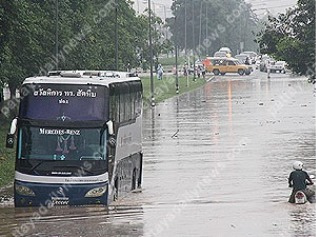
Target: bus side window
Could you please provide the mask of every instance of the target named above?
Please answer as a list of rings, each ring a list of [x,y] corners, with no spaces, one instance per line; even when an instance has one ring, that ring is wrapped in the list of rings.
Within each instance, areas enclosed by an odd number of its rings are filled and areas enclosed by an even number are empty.
[[[120,99],[119,95],[116,94],[114,98],[115,102],[114,100],[115,112],[115,113],[113,117],[115,120],[115,121],[119,122],[120,120]]]
[[[120,122],[124,122],[125,108],[125,94],[120,94],[119,99],[120,108],[119,115],[119,120]]]
[[[125,110],[124,121],[128,121],[132,119],[131,108],[130,104],[131,100],[131,95],[130,93],[126,93],[125,96]]]
[[[141,113],[141,105],[142,107],[141,100],[141,92],[137,92],[136,94],[135,103],[135,116],[138,117]]]
[[[131,96],[131,119],[135,119],[136,117],[135,109],[136,93],[135,91],[132,91]]]
[[[111,86],[110,99],[110,113],[109,118],[114,121],[117,122],[119,122],[120,116],[120,105],[119,88],[117,86],[113,86],[112,88]]]
[[[109,108],[110,114],[109,118],[115,121],[116,108],[115,103],[115,95],[110,95],[110,99]]]

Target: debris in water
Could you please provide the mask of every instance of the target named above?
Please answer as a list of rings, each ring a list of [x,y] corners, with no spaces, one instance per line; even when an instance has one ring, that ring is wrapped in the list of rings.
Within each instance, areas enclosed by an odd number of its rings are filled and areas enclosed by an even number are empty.
[[[177,134],[179,133],[179,129],[178,129],[175,134],[172,135],[171,138],[178,137]]]

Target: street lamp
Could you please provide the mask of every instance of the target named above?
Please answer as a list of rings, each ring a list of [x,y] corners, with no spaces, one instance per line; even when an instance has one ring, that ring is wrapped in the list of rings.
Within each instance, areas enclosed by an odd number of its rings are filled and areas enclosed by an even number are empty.
[[[174,36],[175,42],[174,41],[175,46],[175,57],[176,73],[176,94],[179,94],[179,83],[178,78],[179,80],[178,75],[178,46],[177,37],[177,33],[176,31]],[[175,15],[175,29],[177,29],[177,10],[176,8]]]
[[[195,63],[195,48],[194,50],[195,44],[195,16],[194,12],[195,10],[194,5],[194,1],[192,1],[192,24],[193,30],[192,28],[193,34],[193,48],[192,46],[193,50],[193,76],[194,74],[193,78],[194,82],[196,80]]]
[[[151,105],[154,106],[155,106],[154,86],[153,71],[153,53],[152,36],[152,19],[151,4],[152,4],[151,0],[143,0],[143,3],[148,3],[148,15],[149,19],[148,20],[149,28],[148,32],[149,40],[149,53],[150,71],[150,75],[151,93]],[[152,3],[155,4],[154,2]],[[154,7],[155,9],[155,7],[153,4]],[[162,3],[161,5],[163,5]]]
[[[151,6],[151,0],[147,0],[148,2],[148,14],[149,18],[148,22],[149,26],[149,33],[148,31],[149,37],[149,45],[150,67],[150,74],[151,92],[151,105],[154,106],[155,106],[154,86],[153,73],[153,51],[152,38],[151,25],[152,27]]]
[[[184,15],[185,20],[184,23],[185,24],[184,28],[185,34],[184,32],[185,36],[185,40],[184,38],[185,43],[184,41],[185,47],[185,57],[187,57],[187,0],[184,0],[184,6],[185,10],[184,8],[185,14],[184,12],[185,17]]]

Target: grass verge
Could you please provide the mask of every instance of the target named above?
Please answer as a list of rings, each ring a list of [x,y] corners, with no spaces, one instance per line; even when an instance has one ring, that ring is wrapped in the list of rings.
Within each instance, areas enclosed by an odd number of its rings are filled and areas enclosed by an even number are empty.
[[[160,64],[162,64],[164,66],[170,66],[175,65],[175,57],[169,57],[167,58],[162,58],[158,60]],[[187,57],[179,57],[178,60],[178,64],[180,65],[185,63],[187,59],[185,58]]]
[[[176,77],[172,75],[166,75],[168,76],[164,76],[163,80],[157,80],[157,76],[154,76],[154,90],[156,104],[164,100],[172,97],[177,95],[176,92]],[[207,82],[203,79],[201,79],[197,78],[194,82],[193,77],[189,76],[188,78],[181,76],[180,76],[178,81],[179,87],[179,94],[181,94],[198,88],[204,85]],[[143,86],[144,96],[144,103],[146,103],[150,102],[151,98],[151,88],[150,77],[141,77],[142,82]]]
[[[9,149],[5,148],[6,135],[8,131],[9,127],[9,121],[1,116],[0,117],[0,187],[1,187],[8,184],[13,181],[14,177],[14,173],[15,167],[14,169],[15,163],[15,149]]]

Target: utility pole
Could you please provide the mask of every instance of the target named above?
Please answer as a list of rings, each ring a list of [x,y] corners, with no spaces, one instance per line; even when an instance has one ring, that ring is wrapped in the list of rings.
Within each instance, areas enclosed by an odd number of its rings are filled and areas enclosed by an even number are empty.
[[[206,2],[205,10],[206,12],[205,11],[206,15],[206,22],[205,24],[206,28],[205,35],[205,39],[208,39],[208,3]],[[209,48],[205,47],[205,55],[208,56],[208,49]]]
[[[188,61],[187,48],[187,0],[184,0],[184,9],[185,7],[184,11],[185,11],[184,15],[185,21],[184,19],[185,27],[185,58],[186,60],[184,68],[185,70],[186,80],[186,84],[187,88],[189,86],[188,79],[188,63],[189,59]]]
[[[183,14],[185,14],[184,18],[185,16],[185,22],[184,20],[185,28],[185,56],[187,59],[187,0],[184,0],[185,13]]]
[[[178,39],[177,34],[177,8],[175,11],[175,37],[174,35],[175,39],[175,57],[176,73],[176,94],[179,94],[179,88],[178,67],[178,46],[177,37]]]
[[[115,68],[117,72],[119,70],[118,55],[118,39],[119,41],[118,36],[118,0],[115,0]]]
[[[56,55],[56,69],[58,72],[59,66],[59,61],[58,57],[59,53],[58,54],[59,48],[59,28],[58,24],[59,20],[59,0],[56,0],[56,33],[55,38],[56,36],[55,41],[56,41],[55,44],[56,50],[55,48],[56,52],[55,51]]]
[[[202,30],[202,12],[203,8],[202,10],[203,5],[203,1],[201,1],[200,6],[200,23],[199,28],[200,26],[199,31],[199,52],[198,50],[199,55],[199,59],[201,59],[201,50],[200,52],[201,46]]]
[[[194,82],[196,80],[195,63],[195,48],[194,50],[195,44],[195,16],[194,9],[195,11],[194,5],[194,1],[192,1],[192,24],[193,30],[192,28],[193,36],[193,44],[192,48],[193,52],[193,70],[194,74],[193,78]]]
[[[151,4],[151,0],[148,0],[148,6],[149,24],[149,48],[150,54],[149,52],[150,60],[150,73],[151,91],[151,105],[154,106],[155,106],[154,88],[153,71],[153,53],[152,36],[152,28],[151,30],[152,23]]]

